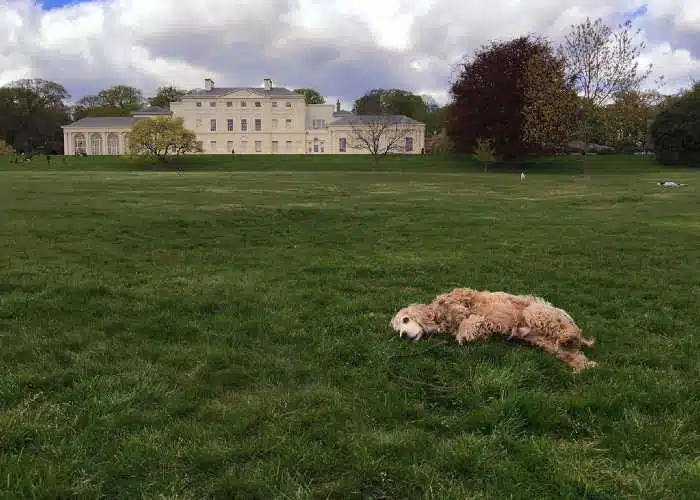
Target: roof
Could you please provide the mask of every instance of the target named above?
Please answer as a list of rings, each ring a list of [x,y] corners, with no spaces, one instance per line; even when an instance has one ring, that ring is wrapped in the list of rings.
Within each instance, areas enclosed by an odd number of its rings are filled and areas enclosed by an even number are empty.
[[[183,98],[204,97],[221,97],[233,92],[247,91],[261,96],[262,97],[272,96],[281,97],[299,97],[303,98],[304,96],[296,93],[284,87],[272,87],[269,91],[259,87],[215,87],[210,90],[202,89],[195,89],[184,95]]]
[[[103,117],[86,117],[66,125],[62,126],[62,128],[130,128],[137,120],[146,119],[144,118],[129,116],[128,117],[122,116]]]
[[[404,115],[367,115],[343,114],[341,115],[337,112],[333,115],[338,118],[327,126],[350,125],[360,125],[389,120],[389,124],[394,125],[425,125],[419,121]]]
[[[149,106],[144,108],[140,109],[134,113],[134,116],[141,115],[170,115],[173,113],[168,109],[157,106]]]

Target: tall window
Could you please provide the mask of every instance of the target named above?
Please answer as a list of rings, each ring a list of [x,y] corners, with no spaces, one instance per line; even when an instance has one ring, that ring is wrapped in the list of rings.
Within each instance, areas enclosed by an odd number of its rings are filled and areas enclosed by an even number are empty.
[[[247,131],[248,127],[247,126],[247,119],[241,119],[241,131]]]
[[[287,129],[291,129],[292,127],[292,120],[290,119],[286,119],[285,122],[285,128]]]
[[[408,136],[406,137],[405,138],[405,152],[412,152],[413,150],[413,138],[409,136]]]
[[[261,131],[261,119],[255,119],[255,130],[257,131]]]
[[[279,152],[279,142],[277,141],[272,141],[271,146],[272,144],[272,152],[275,153]]]
[[[229,132],[232,131],[234,126],[233,119],[228,119],[227,122],[227,129]]]
[[[273,129],[277,129],[278,127],[278,119],[272,119],[271,122],[271,128]]]
[[[285,146],[285,150],[287,153],[291,153],[293,149],[293,145],[292,141],[286,141]]]
[[[107,139],[107,155],[119,155],[119,136],[115,133],[109,133]]]
[[[227,152],[231,152],[233,149],[233,141],[227,141],[227,146],[226,144],[227,150]]]
[[[339,152],[346,152],[347,150],[347,138],[345,137],[340,137],[339,140]]]
[[[262,150],[262,141],[255,141],[255,151],[257,152],[261,152]]]
[[[216,131],[217,127],[216,126],[216,119],[211,119],[210,122],[210,131]]]
[[[90,134],[90,154],[95,155],[103,155],[103,146],[102,135],[97,133]]]

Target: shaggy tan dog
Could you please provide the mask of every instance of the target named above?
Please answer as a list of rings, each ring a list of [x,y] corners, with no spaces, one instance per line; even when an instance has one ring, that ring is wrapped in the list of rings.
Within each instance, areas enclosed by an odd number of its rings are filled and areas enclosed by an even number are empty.
[[[390,322],[390,326],[399,333],[399,337],[418,342],[424,335],[437,334],[452,334],[459,344],[498,335],[521,339],[544,350],[579,371],[598,364],[590,360],[579,350],[583,347],[593,347],[595,340],[583,338],[581,331],[567,312],[536,296],[515,295],[503,292],[479,291],[467,288],[459,288],[436,297],[431,304],[414,304],[399,310]]]

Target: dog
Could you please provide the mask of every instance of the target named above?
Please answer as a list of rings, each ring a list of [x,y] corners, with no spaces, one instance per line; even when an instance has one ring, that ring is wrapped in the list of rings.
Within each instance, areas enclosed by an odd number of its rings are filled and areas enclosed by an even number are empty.
[[[427,335],[438,334],[449,334],[455,337],[458,345],[499,335],[523,340],[542,349],[570,366],[577,372],[597,366],[596,362],[586,357],[581,351],[582,347],[594,347],[595,339],[586,339],[572,317],[564,310],[539,297],[531,295],[516,295],[505,292],[480,291],[469,288],[456,288],[449,292],[439,295],[429,304],[413,304],[399,310],[390,320],[390,327],[399,333],[400,338],[415,342]]]

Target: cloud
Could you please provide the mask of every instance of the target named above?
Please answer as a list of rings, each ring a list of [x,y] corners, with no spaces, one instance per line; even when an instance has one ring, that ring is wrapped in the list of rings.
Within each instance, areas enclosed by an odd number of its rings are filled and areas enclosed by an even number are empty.
[[[195,3],[171,0],[103,0],[58,6],[56,1],[50,10],[31,0],[0,0],[0,85],[21,77],[45,78],[63,83],[75,100],[115,84],[135,85],[149,97],[159,85],[174,85],[185,88],[202,87],[204,77],[212,77],[219,86],[261,86],[263,77],[271,77],[276,85],[314,88],[334,101],[338,97],[346,108],[366,91],[376,88],[401,88],[432,95],[443,104],[456,61],[493,39],[504,39],[528,33],[541,33],[558,42],[570,29],[569,25],[600,16],[613,26],[633,15],[635,28],[640,27],[647,46],[640,63],[651,62],[665,76],[667,92],[689,85],[690,77],[700,78],[700,5],[694,0],[652,0],[645,2],[626,0],[582,0],[567,4],[551,0],[468,2],[453,0],[355,0],[351,2],[327,0],[199,0]]]

